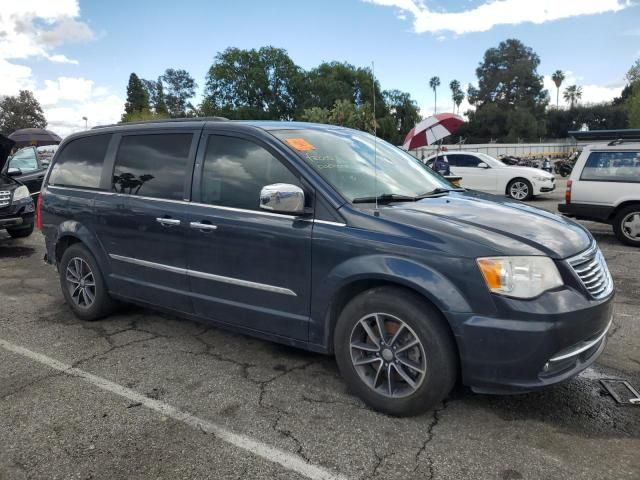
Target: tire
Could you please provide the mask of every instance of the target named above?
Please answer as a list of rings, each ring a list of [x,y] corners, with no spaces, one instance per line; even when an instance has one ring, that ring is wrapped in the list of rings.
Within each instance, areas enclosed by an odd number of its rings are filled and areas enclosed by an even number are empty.
[[[631,205],[620,210],[614,217],[613,225],[614,233],[619,240],[624,243],[631,246],[640,247],[640,204],[635,205]]]
[[[339,370],[348,385],[361,399],[375,410],[394,416],[412,416],[432,409],[449,394],[457,379],[458,363],[457,349],[446,321],[437,309],[410,291],[397,287],[378,287],[362,293],[349,302],[338,318],[334,335],[334,349]],[[381,337],[377,319],[383,326],[383,343]],[[418,344],[407,349],[412,340],[418,340]],[[369,325],[370,333],[365,329],[364,324]],[[412,383],[405,381],[406,376]]]
[[[562,170],[559,172],[561,176],[562,177],[564,178],[568,176],[568,172],[566,170]]]
[[[7,229],[7,233],[13,238],[25,238],[29,236],[33,233],[34,229],[34,224],[31,224],[30,226],[17,228]]]
[[[522,201],[526,201],[530,200],[533,196],[533,188],[530,182],[523,178],[515,178],[508,183],[506,195],[515,200]]]
[[[70,246],[63,254],[59,266],[61,288],[66,301],[75,315],[82,320],[91,321],[100,319],[108,315],[115,309],[116,303],[109,295],[103,276],[92,254],[81,244],[76,243]]]

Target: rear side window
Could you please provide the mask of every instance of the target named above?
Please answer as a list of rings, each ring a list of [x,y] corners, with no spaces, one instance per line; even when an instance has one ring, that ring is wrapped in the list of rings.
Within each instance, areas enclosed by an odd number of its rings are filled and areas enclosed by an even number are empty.
[[[581,175],[581,180],[592,181],[608,181],[619,182],[640,183],[640,152],[634,151],[618,151],[616,152],[594,152],[590,153]]]
[[[112,183],[112,190],[119,193],[174,200],[182,200],[184,196],[184,188],[190,149],[193,135],[189,133],[177,133],[175,134],[152,134],[124,136],[121,141],[117,155]]]
[[[203,169],[201,188],[201,201],[204,203],[250,210],[259,210],[260,191],[264,186],[277,183],[285,183],[300,186],[299,180],[280,161],[264,148],[250,141],[239,138],[211,135],[208,139]]]
[[[451,156],[456,158],[455,164],[460,167],[477,167],[481,160],[475,156],[463,154],[453,155]]]
[[[49,184],[54,185],[99,189],[105,154],[112,134],[105,135],[93,135],[76,139],[67,144],[60,153],[52,167],[49,179]]]

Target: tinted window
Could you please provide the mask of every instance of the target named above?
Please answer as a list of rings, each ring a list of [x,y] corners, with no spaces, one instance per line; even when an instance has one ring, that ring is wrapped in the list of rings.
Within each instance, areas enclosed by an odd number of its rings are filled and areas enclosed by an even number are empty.
[[[72,141],[63,148],[52,167],[49,183],[53,185],[76,186],[76,187],[95,188],[99,187],[104,158],[111,135],[93,135],[81,138]]]
[[[616,152],[592,152],[589,156],[587,160],[581,176],[581,180],[627,182],[640,183],[640,152],[624,151]]]
[[[122,138],[116,158],[112,187],[115,192],[175,200],[182,200],[184,196],[184,187],[189,154],[193,134],[154,134],[126,136]]]
[[[208,140],[204,163],[201,187],[201,201],[205,203],[251,210],[259,210],[260,189],[267,185],[277,183],[284,183],[300,185],[299,181],[281,162],[262,147],[246,139],[211,135]]]
[[[35,148],[27,148],[17,152],[12,158],[9,164],[9,168],[15,168],[20,169],[24,173],[32,172],[39,168],[36,156]]]
[[[477,167],[481,160],[475,156],[463,154],[458,155],[450,155],[456,158],[456,165],[460,167]]]

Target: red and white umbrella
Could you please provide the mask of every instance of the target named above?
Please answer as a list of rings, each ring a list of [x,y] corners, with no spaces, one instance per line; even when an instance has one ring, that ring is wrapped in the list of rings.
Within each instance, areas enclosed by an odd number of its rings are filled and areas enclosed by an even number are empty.
[[[403,147],[407,150],[411,150],[433,144],[442,139],[452,134],[465,122],[461,117],[451,113],[443,113],[431,116],[421,121],[412,129],[408,133],[404,140]]]

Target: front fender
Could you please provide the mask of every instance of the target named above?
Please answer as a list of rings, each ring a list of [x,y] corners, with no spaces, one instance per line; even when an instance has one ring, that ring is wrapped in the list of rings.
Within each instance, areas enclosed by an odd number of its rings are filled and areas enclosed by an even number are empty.
[[[447,312],[469,312],[474,310],[458,287],[440,270],[408,258],[388,255],[368,255],[349,259],[333,268],[325,280],[313,286],[312,318],[324,320],[324,326],[322,334],[319,339],[311,332],[310,339],[312,343],[320,340],[330,345],[330,338],[333,303],[343,290],[360,281],[386,282],[407,287],[422,295],[430,301],[447,316]],[[451,271],[458,271],[461,266],[451,265],[463,261],[449,258],[446,262],[452,267]]]

